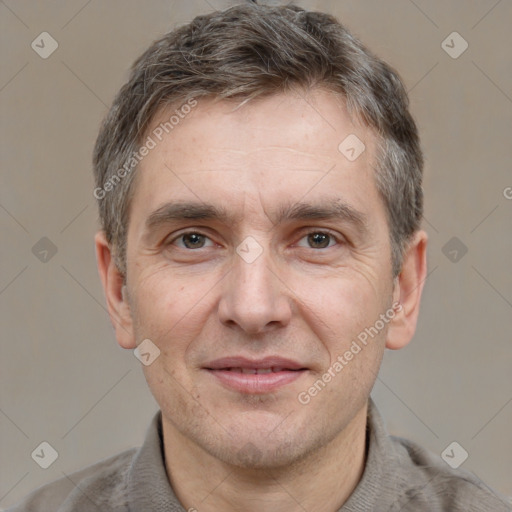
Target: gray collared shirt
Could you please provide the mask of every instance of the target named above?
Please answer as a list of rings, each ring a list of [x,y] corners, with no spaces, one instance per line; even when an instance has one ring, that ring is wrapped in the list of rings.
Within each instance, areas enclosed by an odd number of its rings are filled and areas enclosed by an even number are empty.
[[[436,512],[440,511],[481,512],[511,512],[512,508],[507,501],[469,472],[452,469],[439,457],[408,440],[388,435],[376,406],[370,397],[368,411],[367,432],[368,452],[363,476],[348,500],[337,512]],[[166,473],[162,440],[161,412],[155,415],[147,432],[143,446],[139,449],[132,449],[102,461],[54,482],[37,489],[16,506],[6,512],[186,512],[174,494]],[[196,508],[200,512],[200,504]]]

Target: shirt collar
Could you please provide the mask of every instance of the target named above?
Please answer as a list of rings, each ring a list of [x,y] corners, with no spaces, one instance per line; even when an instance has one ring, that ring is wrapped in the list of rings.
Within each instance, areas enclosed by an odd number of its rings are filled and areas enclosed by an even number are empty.
[[[163,447],[161,412],[160,410],[153,418],[146,435],[144,443],[135,456],[128,477],[129,511],[134,512],[148,511],[157,512],[183,512],[183,508],[176,497],[169,482],[165,466],[165,457]]]
[[[375,403],[370,396],[368,404],[366,433],[368,448],[364,471],[361,479],[349,498],[338,512],[366,512],[370,510],[388,510],[393,503],[390,497],[394,499],[400,495],[404,482],[400,477],[399,468],[399,455],[386,429],[382,418]]]

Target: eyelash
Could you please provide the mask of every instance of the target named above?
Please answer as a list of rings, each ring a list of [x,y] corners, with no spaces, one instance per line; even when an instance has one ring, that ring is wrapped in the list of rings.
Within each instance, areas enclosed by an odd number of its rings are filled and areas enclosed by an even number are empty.
[[[323,234],[328,236],[332,239],[339,245],[344,242],[337,236],[329,230],[323,230],[315,229],[304,233],[300,240],[301,240],[312,234]],[[179,240],[188,235],[194,234],[199,235],[206,238],[211,240],[209,236],[199,231],[195,230],[191,230],[189,231],[183,232],[169,241],[166,245],[173,245],[175,241]],[[197,249],[189,249],[185,247],[178,247],[182,249],[189,251],[204,249],[206,247],[201,247]],[[317,249],[309,247],[311,249],[316,250],[333,248],[333,246],[328,246],[328,247]]]

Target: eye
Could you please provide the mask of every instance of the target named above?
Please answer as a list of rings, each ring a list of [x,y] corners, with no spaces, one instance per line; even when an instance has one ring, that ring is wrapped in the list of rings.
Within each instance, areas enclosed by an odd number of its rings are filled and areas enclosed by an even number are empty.
[[[211,242],[210,243],[209,247],[214,245],[212,241],[205,235],[201,233],[194,231],[188,231],[190,232],[183,233],[169,242],[169,245],[176,245],[181,248],[188,249],[199,249],[207,247],[206,242],[207,241]],[[176,242],[183,242],[180,244]]]
[[[312,231],[305,235],[301,240],[306,240],[307,245],[306,247],[317,249],[323,249],[331,247],[337,243],[339,243],[338,239],[332,234],[328,232],[322,231]],[[303,247],[305,246],[299,243],[299,246]],[[332,244],[329,242],[334,242]]]

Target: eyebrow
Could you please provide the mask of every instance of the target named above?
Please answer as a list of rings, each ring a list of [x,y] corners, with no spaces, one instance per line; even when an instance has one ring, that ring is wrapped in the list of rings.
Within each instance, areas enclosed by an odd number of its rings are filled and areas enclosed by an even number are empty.
[[[349,223],[354,225],[362,231],[366,231],[368,226],[367,218],[365,214],[339,199],[327,199],[319,203],[314,204],[303,202],[299,202],[282,206],[279,210],[277,216],[277,223],[292,220],[335,220]]]
[[[145,223],[147,231],[151,231],[157,228],[161,225],[174,221],[193,220],[217,220],[228,224],[230,217],[226,210],[207,203],[185,202],[179,202],[167,203],[157,209],[149,215]]]
[[[328,199],[314,203],[298,202],[281,205],[278,209],[274,220],[270,219],[274,225],[293,220],[328,220],[345,222],[353,225],[359,230],[365,233],[368,229],[368,222],[365,214],[339,199]],[[188,202],[179,201],[164,204],[149,215],[145,223],[146,231],[152,231],[165,224],[178,221],[193,220],[218,221],[230,225],[236,224],[235,218],[227,212],[226,208],[202,202]]]

